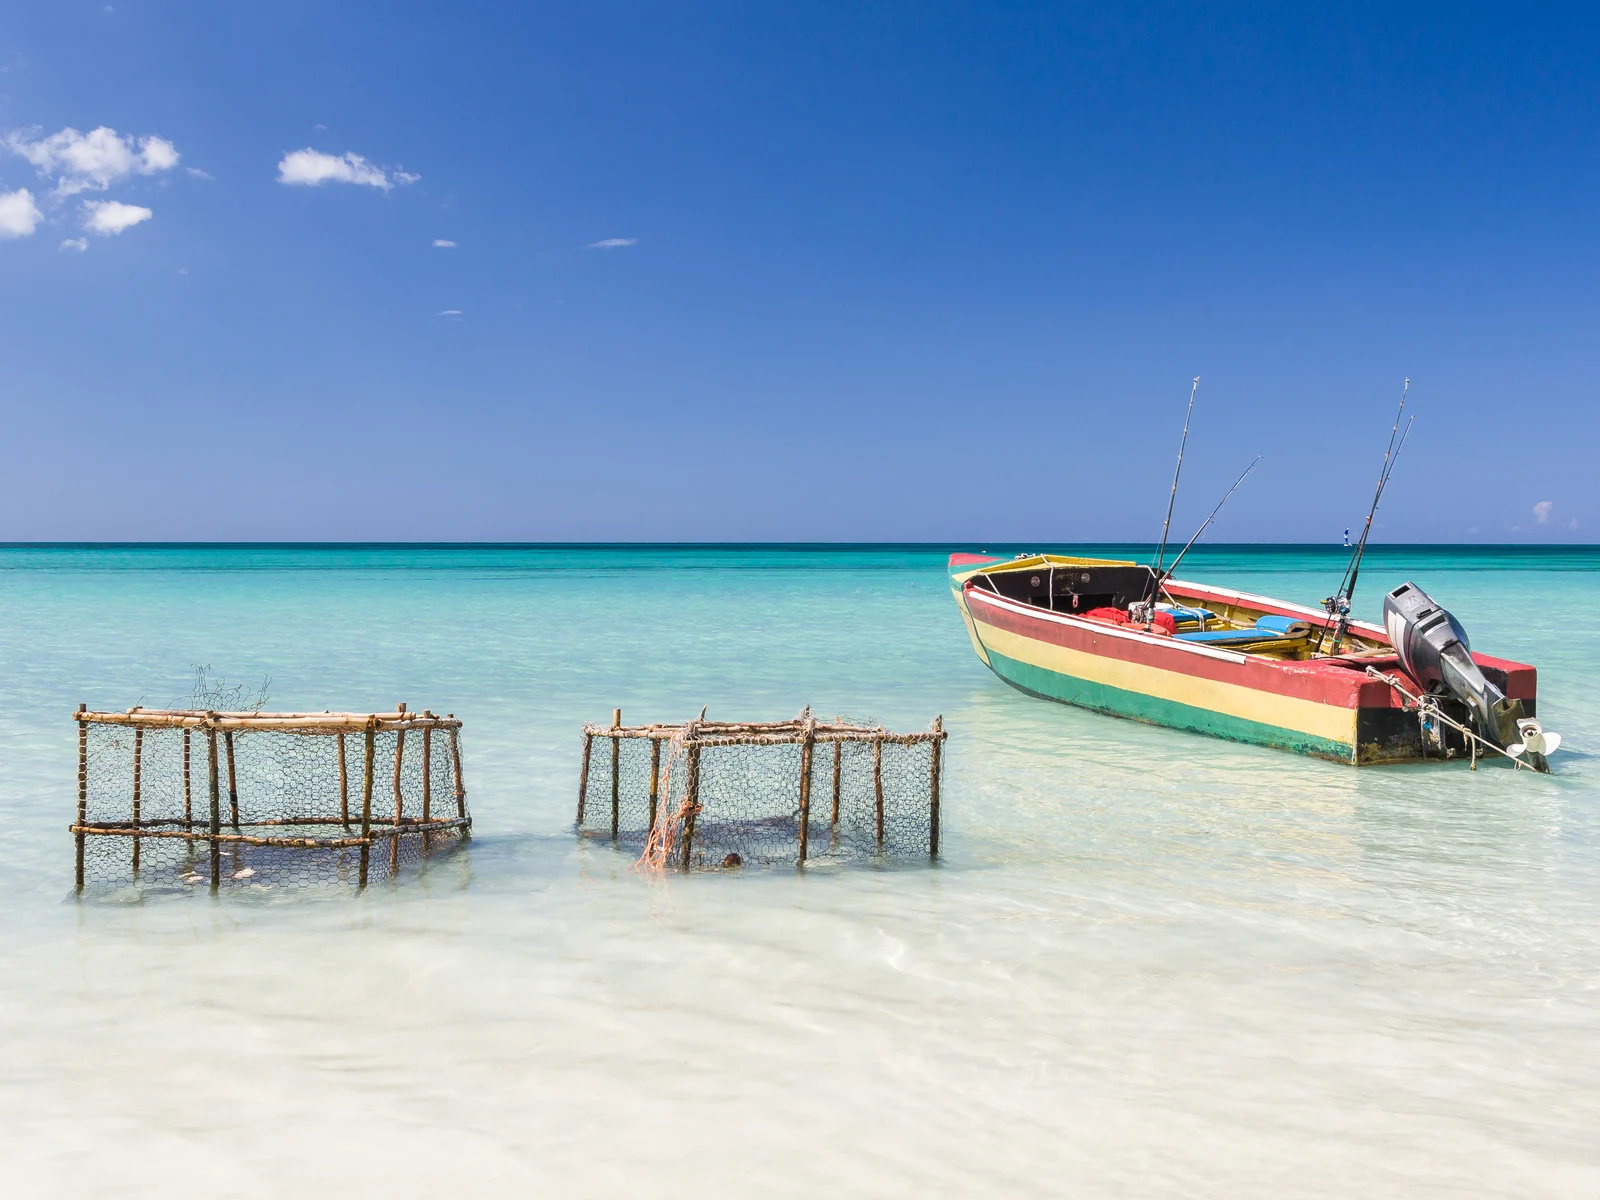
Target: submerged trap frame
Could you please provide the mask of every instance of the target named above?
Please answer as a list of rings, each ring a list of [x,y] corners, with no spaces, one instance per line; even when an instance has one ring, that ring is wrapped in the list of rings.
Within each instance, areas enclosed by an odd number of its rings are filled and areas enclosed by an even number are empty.
[[[807,709],[793,721],[760,723],[693,721],[679,725],[623,726],[617,709],[610,726],[585,724],[576,823],[580,835],[641,846],[641,867],[691,870],[750,864],[806,863],[814,860],[939,854],[942,751],[947,734],[937,716],[927,731],[903,734],[840,720],[821,723]]]
[[[274,713],[131,709],[122,713],[78,711],[78,795],[75,837],[77,885],[190,885],[270,887],[349,883],[365,888],[373,871],[395,877],[401,865],[468,837],[471,825],[461,771],[460,720],[407,710],[403,703],[392,713]]]

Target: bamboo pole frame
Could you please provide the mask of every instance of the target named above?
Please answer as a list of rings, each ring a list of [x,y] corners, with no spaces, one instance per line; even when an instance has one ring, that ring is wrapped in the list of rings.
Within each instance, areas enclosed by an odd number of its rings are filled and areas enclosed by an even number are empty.
[[[462,771],[462,763],[459,746],[459,721],[452,725],[440,726],[449,729],[450,751],[455,783],[455,795],[457,807],[457,820],[462,823],[462,838],[470,837],[470,821],[467,816],[466,807],[466,793]]]
[[[431,746],[432,728],[424,727],[422,733],[422,820],[424,827],[431,821]],[[426,855],[429,849],[429,841],[425,832],[422,837],[422,851]]]
[[[360,888],[366,888],[368,882],[371,841],[372,801],[375,749],[375,727],[370,723],[365,731],[361,836],[362,843],[359,856],[359,871],[358,884]]]
[[[452,716],[440,717],[431,714],[400,711],[378,714],[328,713],[258,713],[131,709],[124,712],[90,712],[85,709],[74,714],[74,719],[92,724],[139,726],[147,728],[214,728],[220,731],[248,731],[271,730],[327,733],[332,731],[363,732],[372,721],[379,732],[428,727],[460,730],[462,722]]]
[[[457,718],[407,712],[403,703],[392,713],[368,714],[361,718],[364,743],[360,833],[353,830],[347,738],[357,714],[270,714],[135,710],[119,713],[95,713],[80,703],[73,715],[78,724],[78,800],[75,820],[68,829],[74,838],[74,883],[80,892],[86,884],[87,838],[98,836],[128,837],[135,877],[145,865],[145,848],[150,839],[184,840],[191,858],[199,840],[208,844],[210,889],[221,888],[223,845],[290,848],[360,849],[360,886],[370,881],[370,850],[387,838],[391,872],[398,869],[401,837],[418,836],[425,854],[435,833],[455,832],[465,841],[470,835]],[[262,730],[294,735],[334,737],[339,781],[338,814],[310,812],[287,816],[252,816],[244,812],[234,734]],[[133,729],[131,808],[116,819],[91,819],[90,727],[96,724]],[[170,730],[181,735],[182,809],[152,812],[146,785],[151,767],[147,733]],[[376,734],[394,731],[393,815],[373,813]],[[433,732],[442,729],[449,737],[449,769],[455,795],[455,816],[434,813]],[[415,729],[422,733],[421,815],[406,815],[405,734]],[[194,810],[193,734],[198,729],[206,738],[206,811],[198,822]],[[341,828],[345,836],[306,835],[318,827]],[[234,868],[244,865],[236,850]],[[227,793],[227,810],[222,809],[224,785]],[[301,835],[293,827],[310,827]]]
[[[225,730],[224,737],[226,754],[230,817],[230,824],[236,831],[239,827],[239,806],[233,730]]]
[[[840,819],[842,758],[844,741],[834,741],[833,746],[832,783],[832,798],[830,826],[836,830]]]
[[[700,761],[700,746],[691,742],[687,751],[688,777],[686,783],[685,819],[681,855],[681,869],[686,872],[690,869],[696,822],[699,811]]]
[[[878,855],[887,852],[887,823],[884,765],[884,746],[913,747],[928,744],[928,854],[935,859],[939,856],[942,836],[941,796],[943,745],[948,736],[940,716],[926,730],[901,734],[876,726],[817,720],[807,708],[797,720],[770,722],[720,722],[701,719],[684,724],[621,725],[621,710],[613,710],[609,725],[584,724],[576,826],[583,833],[594,741],[599,737],[611,740],[613,764],[619,762],[621,739],[645,739],[651,743],[647,845],[642,865],[662,866],[661,853],[687,870],[691,863],[700,802],[701,758],[705,748],[796,745],[801,747],[798,818],[795,839],[798,863],[804,864],[813,856],[810,840],[816,745],[833,743],[829,821],[833,833],[828,852],[833,853],[844,817],[844,749],[846,742],[871,745],[871,822],[873,845]],[[662,780],[661,745],[672,742],[674,755],[683,752],[689,777],[679,831],[667,830],[664,848],[657,845]],[[619,770],[612,767],[613,804],[609,835],[613,841],[621,839]]]
[[[369,844],[369,840],[354,836],[334,839],[277,837],[247,834],[235,834],[218,832],[215,840],[222,843],[266,847],[320,849],[361,847]],[[137,831],[129,827],[115,827],[97,824],[80,827],[75,825],[68,830],[72,833],[99,836],[134,836],[136,832],[139,838],[187,839],[189,835],[177,830],[166,830],[143,828]],[[400,828],[374,829],[371,840],[392,839],[423,828],[418,822]],[[444,819],[432,823],[428,828],[435,830],[455,828],[454,822]]]
[[[182,740],[183,806],[185,828],[192,830],[193,826],[192,809],[191,765],[191,730],[184,728]]]
[[[648,805],[649,803],[648,832],[655,829],[658,811],[660,780],[660,751],[661,743],[659,739],[651,739],[651,754]],[[589,743],[586,738],[586,748]]]
[[[594,735],[586,727],[583,742],[581,771],[576,820],[576,825],[581,826],[584,818],[588,781],[590,770],[591,755]]]
[[[220,885],[220,801],[218,753],[215,728],[208,727],[206,731],[208,747],[209,802],[210,862],[210,886],[214,893]]]
[[[807,859],[809,838],[811,781],[815,735],[815,721],[808,717],[805,723],[801,744],[798,847],[798,860],[802,866]]]
[[[396,733],[396,739],[393,772],[394,824],[398,829],[403,816],[402,770],[405,738],[405,731],[401,730]],[[399,838],[394,838],[390,844],[390,864],[391,878],[398,871],[399,861]]]
[[[872,766],[875,818],[875,844],[877,852],[881,854],[883,850],[885,821],[882,773],[882,741],[875,741],[873,745],[873,757]]]
[[[340,731],[335,736],[339,782],[339,794],[341,822],[347,831],[350,827],[349,813],[348,774],[346,739],[344,732]]]
[[[803,740],[805,725],[797,722],[779,722],[756,724],[703,722],[696,722],[701,731],[696,737],[703,745],[728,744],[795,744]],[[946,734],[931,730],[909,733],[896,733],[877,727],[817,722],[813,734],[813,741],[824,743],[836,741],[859,742],[882,741],[893,744],[910,745],[945,738]],[[681,725],[619,726],[586,724],[582,730],[590,737],[633,739],[650,738],[662,741],[670,741],[682,734],[685,727]]]
[[[302,816],[254,819],[245,823],[254,828],[268,828],[282,826],[342,825],[341,817],[331,816]],[[91,832],[131,832],[136,828],[132,820],[122,821],[93,821],[85,823],[84,828]],[[426,824],[432,826],[452,826],[459,823],[453,818],[437,818],[427,823],[416,817],[403,817],[399,823],[402,833]],[[142,832],[184,824],[179,818],[144,820],[136,827]],[[384,836],[384,830],[395,827],[394,818],[374,813],[371,824],[378,830],[376,836]],[[300,844],[303,839],[295,839],[295,844]],[[209,833],[200,835],[209,839]]]
[[[78,791],[77,826],[81,829],[87,819],[88,787],[88,760],[87,747],[88,725],[81,721],[81,714],[85,712],[87,705],[80,703],[77,711],[80,716],[78,743]],[[77,832],[75,836],[75,847],[76,867],[75,872],[76,888],[81,892],[85,882],[85,833]]]
[[[133,762],[132,811],[132,826],[137,831],[141,823],[142,791],[142,747],[144,731],[136,728],[134,735]],[[137,875],[140,867],[140,856],[141,844],[136,831],[132,843],[132,852],[131,856],[133,872]]]
[[[620,750],[621,739],[613,738],[611,744],[611,773],[610,782],[611,804],[611,836],[613,841],[617,840],[619,832],[620,797],[619,784]],[[612,728],[621,728],[621,708],[613,710]]]

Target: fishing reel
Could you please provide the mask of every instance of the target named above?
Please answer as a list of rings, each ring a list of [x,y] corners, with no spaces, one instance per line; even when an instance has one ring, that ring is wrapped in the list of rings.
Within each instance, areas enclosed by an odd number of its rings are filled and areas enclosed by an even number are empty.
[[[1342,594],[1335,597],[1328,597],[1323,600],[1324,609],[1329,616],[1337,616],[1341,618],[1347,618],[1351,610],[1348,597]]]

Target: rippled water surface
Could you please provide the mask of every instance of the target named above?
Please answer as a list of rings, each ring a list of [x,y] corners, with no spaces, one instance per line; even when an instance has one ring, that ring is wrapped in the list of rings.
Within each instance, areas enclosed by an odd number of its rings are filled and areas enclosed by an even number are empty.
[[[457,1195],[485,1187],[559,1196],[670,1195],[1571,1196],[1600,1194],[1600,604],[1600,552],[1381,548],[1365,567],[1365,617],[1386,588],[1412,577],[1459,616],[1479,648],[1540,666],[1540,715],[1567,738],[1554,777],[1458,764],[1358,770],[1119,721],[1026,698],[992,678],[970,651],[934,548],[110,548],[0,548],[0,1154],[10,1195]],[[274,709],[428,707],[461,715],[475,837],[466,850],[363,896],[167,896],[132,904],[72,898],[70,824],[75,793],[74,707],[163,706],[186,695],[193,663],[246,682],[270,675]],[[805,705],[916,729],[941,712],[950,731],[942,863],[647,880],[606,845],[577,844],[571,832],[582,720],[647,719],[788,717]],[[1315,603],[1338,580],[1340,555],[1323,550],[1215,548],[1193,553],[1183,575]]]

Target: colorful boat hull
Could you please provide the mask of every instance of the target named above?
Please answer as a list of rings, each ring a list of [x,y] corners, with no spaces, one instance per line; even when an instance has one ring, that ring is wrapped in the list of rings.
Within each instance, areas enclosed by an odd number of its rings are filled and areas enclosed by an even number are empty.
[[[1403,709],[1390,686],[1365,674],[1366,664],[1393,671],[1397,660],[1368,658],[1356,664],[1326,660],[1290,661],[1159,637],[1065,612],[1050,611],[975,585],[985,569],[1012,567],[1006,561],[985,556],[952,555],[950,585],[978,657],[1003,681],[1031,695],[1143,722],[1355,764],[1417,760],[1427,755],[1417,717]],[[1244,593],[1173,581],[1169,586],[1175,597],[1217,609],[1246,609],[1322,622],[1322,612]],[[1532,715],[1536,682],[1534,668],[1474,654],[1477,663]],[[1355,627],[1363,638],[1388,644],[1383,629],[1363,624]],[[1035,556],[1044,565],[1094,561]]]

